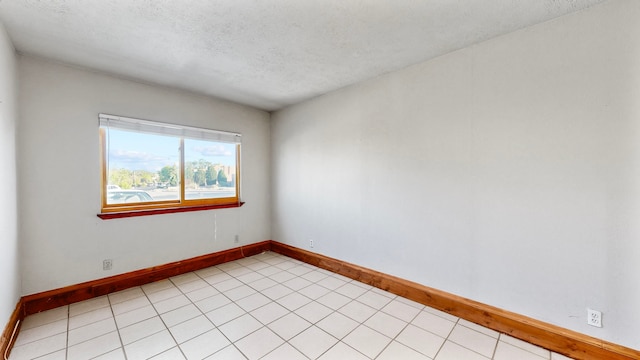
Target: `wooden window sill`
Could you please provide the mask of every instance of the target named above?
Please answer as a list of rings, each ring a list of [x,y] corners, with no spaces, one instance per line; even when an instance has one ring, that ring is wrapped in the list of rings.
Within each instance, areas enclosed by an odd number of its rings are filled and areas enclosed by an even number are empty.
[[[197,211],[210,210],[229,208],[235,208],[243,206],[245,202],[238,202],[240,203],[225,204],[207,205],[189,206],[169,208],[163,208],[144,210],[99,213],[97,216],[104,220],[133,217],[155,215],[174,213]]]

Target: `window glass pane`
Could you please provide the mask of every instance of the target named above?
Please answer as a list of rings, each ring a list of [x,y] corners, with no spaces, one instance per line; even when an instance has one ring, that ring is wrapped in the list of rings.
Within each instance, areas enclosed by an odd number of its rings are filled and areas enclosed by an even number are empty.
[[[208,199],[236,197],[236,145],[234,144],[199,140],[184,139],[185,155],[185,167],[184,171],[185,191],[185,200]]]
[[[111,129],[107,129],[106,134],[107,164],[107,189],[106,198],[107,204],[126,204],[157,201],[179,200],[180,196],[179,171],[179,154],[180,138]]]

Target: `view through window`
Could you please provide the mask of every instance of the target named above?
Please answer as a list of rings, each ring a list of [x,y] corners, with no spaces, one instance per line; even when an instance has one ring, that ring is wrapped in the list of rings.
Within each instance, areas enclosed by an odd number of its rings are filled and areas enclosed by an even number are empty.
[[[100,115],[100,134],[102,153],[102,212],[205,205],[230,204],[239,202],[239,166],[240,134],[160,123],[108,115]]]

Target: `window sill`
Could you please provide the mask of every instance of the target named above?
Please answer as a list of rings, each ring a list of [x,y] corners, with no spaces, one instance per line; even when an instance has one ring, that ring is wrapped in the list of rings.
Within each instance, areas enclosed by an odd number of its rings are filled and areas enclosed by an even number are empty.
[[[145,210],[100,213],[96,216],[104,220],[133,217],[165,214],[196,211],[211,210],[229,208],[235,208],[243,206],[245,202],[241,202],[237,203],[227,204],[207,205],[191,206],[169,208],[165,208]]]

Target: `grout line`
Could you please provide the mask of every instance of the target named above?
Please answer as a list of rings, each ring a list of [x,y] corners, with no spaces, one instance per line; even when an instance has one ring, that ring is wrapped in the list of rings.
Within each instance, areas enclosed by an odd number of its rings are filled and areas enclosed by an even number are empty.
[[[377,358],[389,348],[398,338],[417,318],[422,312],[450,321],[452,319],[445,318],[426,309],[432,309],[427,306],[416,308],[397,299],[404,299],[394,294],[390,297],[385,293],[373,287],[359,287],[365,291],[350,292],[358,295],[346,295],[338,291],[348,285],[357,286],[356,281],[336,274],[327,274],[316,266],[311,266],[279,254],[266,258],[262,258],[246,264],[238,262],[250,258],[244,257],[229,264],[227,270],[222,269],[215,265],[210,267],[220,270],[211,277],[220,274],[226,274],[230,278],[214,284],[209,283],[205,278],[195,271],[189,272],[195,275],[194,279],[177,285],[171,278],[166,279],[171,283],[171,287],[147,293],[142,286],[137,286],[151,306],[157,316],[165,327],[160,332],[167,330],[177,345],[152,356],[156,356],[171,351],[176,347],[186,359],[185,354],[162,316],[156,308],[157,304],[151,301],[149,296],[157,292],[168,290],[172,287],[178,289],[178,295],[157,301],[158,303],[183,296],[188,300],[187,304],[165,312],[165,314],[191,305],[195,307],[199,315],[173,325],[174,327],[201,316],[205,316],[208,321],[214,328],[204,332],[184,341],[184,343],[215,329],[230,343],[207,356],[212,356],[232,346],[239,353],[245,355],[236,344],[243,339],[265,328],[275,334],[283,343],[263,355],[264,358],[286,344],[302,354],[308,358],[304,352],[293,345],[290,341],[313,327],[315,327],[337,341],[318,356],[323,356],[341,343],[354,351],[366,356],[364,353],[343,341],[357,329],[363,326],[392,340],[373,357]],[[245,315],[249,316],[261,325],[257,329],[246,334],[232,342],[206,314],[232,304],[242,309],[242,314],[220,324],[220,327],[230,323]],[[287,340],[271,329],[269,325],[291,314],[300,317],[310,324]],[[355,327],[339,339],[335,336],[319,326],[318,323],[337,313],[356,323]],[[403,326],[392,338],[373,328],[365,323],[378,314],[383,314],[402,322]],[[265,323],[257,319],[253,312],[272,304],[275,304],[285,309],[284,314]],[[392,303],[395,301],[418,310],[407,322],[395,315],[383,310]],[[312,304],[323,306],[330,310],[327,314],[312,322],[296,313],[301,309]],[[450,337],[457,326],[463,326],[467,329],[488,336],[480,331],[465,326],[460,322],[462,318],[456,317],[451,328],[435,354],[435,359],[441,353],[448,340],[469,351],[484,356],[471,348],[452,341]],[[361,322],[339,311],[351,304],[366,307],[374,310],[370,316],[366,316]],[[195,303],[220,295],[230,302],[215,308],[206,313]],[[268,299],[268,302],[248,311],[241,307],[238,302],[256,294],[260,294]],[[285,297],[295,294],[311,300],[303,305],[292,310],[278,302]],[[123,300],[114,305],[110,296],[106,295],[112,321],[115,323],[122,351],[126,360],[128,358],[120,331],[122,330],[117,324],[113,306],[124,302]],[[318,300],[332,293],[349,299],[346,303],[336,308],[324,304]],[[379,309],[357,300],[369,293],[384,297],[386,301]],[[277,286],[281,286],[290,291],[287,295],[274,299],[263,294],[263,292]],[[206,289],[208,286],[218,293],[194,301],[187,295],[197,291]],[[234,301],[226,294],[241,287],[247,287],[253,292],[249,295],[241,297]],[[317,286],[328,291],[314,299],[300,292],[312,286]],[[66,331],[66,340],[65,357],[69,356],[70,313],[71,309],[67,304]],[[241,284],[221,292],[215,285],[232,279],[237,281]],[[207,285],[187,292],[180,287],[195,281],[204,281]],[[274,284],[260,290],[251,285],[251,284],[266,279],[271,280]],[[296,290],[284,284],[297,279],[305,280],[305,285]],[[340,285],[334,288],[333,284],[327,284],[333,288],[326,287],[319,283],[330,278],[341,281]],[[497,338],[490,337],[495,340],[491,356],[492,360],[496,355],[498,346],[503,334],[499,334]],[[260,278],[245,282],[238,278],[252,273],[259,274]],[[315,280],[309,280],[305,276],[313,272],[317,272],[325,276]],[[277,271],[269,275],[264,275],[258,271],[271,268]],[[302,269],[289,271],[303,265],[311,270],[301,273]],[[260,263],[267,265],[256,270],[249,266]],[[286,279],[283,273],[293,276],[283,281],[274,280],[273,277]],[[434,332],[415,325],[423,331],[442,337]],[[530,354],[536,354],[526,349],[511,345]],[[419,353],[425,355],[411,346],[402,344],[408,348]],[[128,327],[150,319],[145,319],[128,325],[123,328]],[[128,311],[119,315],[139,310],[143,307],[139,307]],[[137,340],[136,342],[158,333],[157,332]],[[98,320],[82,326],[90,325],[104,320]],[[240,273],[241,275],[235,276],[230,273]],[[550,358],[554,353],[550,350],[549,354]],[[290,261],[293,265],[283,264]],[[114,349],[107,352],[108,353],[118,350]],[[244,268],[250,271],[244,273]],[[257,256],[264,255],[265,251]],[[286,267],[281,269],[278,265]],[[124,301],[137,299],[133,298]],[[242,271],[234,271],[238,269]]]
[[[111,299],[107,294],[107,299],[112,316],[113,321],[116,328],[116,331],[118,335],[118,337],[120,341],[122,352],[126,360],[128,359],[127,353],[126,353],[124,344],[120,333],[120,329],[116,320],[116,317],[112,307]],[[68,351],[68,346],[67,349]],[[68,354],[67,357],[68,359]]]

